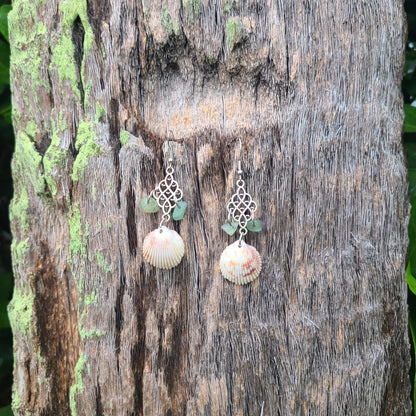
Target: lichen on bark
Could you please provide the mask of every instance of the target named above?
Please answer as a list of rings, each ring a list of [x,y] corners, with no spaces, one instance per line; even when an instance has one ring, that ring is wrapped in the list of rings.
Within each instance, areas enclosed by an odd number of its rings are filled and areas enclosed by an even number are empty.
[[[45,192],[45,181],[43,175],[42,162],[42,158],[36,149],[34,142],[25,132],[21,131],[16,133],[15,152],[12,167],[15,177],[19,177],[22,182],[22,189],[25,183],[29,182],[35,193],[42,196]]]
[[[11,58],[10,64],[12,73],[19,74],[19,78],[22,88],[33,91],[35,98],[38,86],[49,88],[45,78],[42,75],[42,63],[41,50],[47,36],[47,29],[43,22],[39,21],[37,15],[39,8],[46,4],[46,0],[36,0],[32,1],[20,0],[14,0],[12,9],[8,15],[8,21],[10,36]],[[32,24],[27,23],[32,22]]]
[[[62,22],[62,30],[58,39],[51,49],[52,52],[50,68],[57,71],[61,82],[69,81],[73,91],[80,100],[80,92],[78,86],[77,70],[76,66],[74,45],[72,39],[72,32],[74,23],[77,17],[79,17],[83,26],[85,32],[84,39],[84,56],[89,53],[94,39],[91,27],[88,20],[87,13],[87,2],[84,0],[75,0],[71,1],[61,1],[58,5],[63,17]],[[83,69],[81,69],[81,81],[85,86],[85,81],[83,77]],[[82,62],[82,68],[84,66]]]
[[[82,374],[85,370],[87,366],[86,365],[86,358],[84,353],[81,354],[75,367],[75,383],[71,386],[70,391],[70,395],[69,402],[72,416],[78,416],[77,408],[76,405],[76,401],[77,395],[82,394],[84,390],[83,379]]]
[[[76,182],[80,180],[83,174],[84,170],[88,165],[90,158],[100,155],[103,151],[103,150],[98,143],[98,139],[94,131],[94,126],[92,122],[82,121],[79,123],[75,146],[78,151],[78,153],[74,161],[73,168],[71,176],[72,180]]]
[[[61,111],[58,116],[58,120],[55,122],[52,112],[51,119],[51,125],[52,133],[51,142],[42,159],[44,170],[44,177],[50,191],[53,196],[56,195],[58,188],[57,182],[62,175],[62,171],[65,169],[65,165],[68,159],[68,152],[66,148],[62,146],[62,140],[61,135],[68,129],[68,125]]]

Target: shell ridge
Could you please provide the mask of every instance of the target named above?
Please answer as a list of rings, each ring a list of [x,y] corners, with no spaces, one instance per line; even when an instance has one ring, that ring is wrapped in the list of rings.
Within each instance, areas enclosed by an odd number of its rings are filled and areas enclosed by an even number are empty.
[[[176,231],[163,226],[162,227],[151,232],[145,237],[143,244],[143,256],[145,261],[158,268],[165,269],[169,269],[174,267],[180,263],[184,254],[184,243],[182,238]]]
[[[260,255],[254,247],[249,245],[242,241],[241,246],[239,246],[239,241],[237,241],[226,247],[222,253],[220,259],[220,269],[224,277],[231,282],[242,285],[250,282],[254,280],[259,276],[262,266],[261,258]]]

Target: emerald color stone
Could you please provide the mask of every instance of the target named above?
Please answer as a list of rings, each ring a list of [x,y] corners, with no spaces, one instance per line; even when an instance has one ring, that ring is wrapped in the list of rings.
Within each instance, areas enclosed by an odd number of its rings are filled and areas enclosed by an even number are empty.
[[[258,220],[250,220],[247,224],[247,230],[251,231],[252,232],[258,232],[262,231],[262,227],[263,227],[262,221],[257,219]]]
[[[228,234],[231,236],[235,233],[239,225],[237,221],[233,221],[227,220],[222,226],[221,228]]]
[[[172,218],[176,221],[182,220],[184,216],[187,207],[187,203],[184,201],[179,201],[175,203],[177,204],[176,205],[172,214]]]
[[[157,201],[153,198],[149,196],[144,196],[141,200],[141,208],[144,213],[154,213],[158,212],[159,208]]]

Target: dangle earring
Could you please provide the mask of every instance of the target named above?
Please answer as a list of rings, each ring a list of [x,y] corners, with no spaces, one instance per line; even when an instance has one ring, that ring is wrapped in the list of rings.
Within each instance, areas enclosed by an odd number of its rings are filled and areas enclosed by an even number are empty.
[[[168,160],[168,165],[166,169],[166,176],[150,194],[149,196],[144,196],[141,201],[141,206],[144,213],[155,213],[161,208],[163,212],[162,218],[159,227],[146,236],[143,243],[143,256],[145,261],[158,268],[165,269],[170,269],[178,265],[181,261],[185,251],[183,239],[176,231],[165,226],[164,223],[169,221],[171,212],[173,208],[172,218],[177,221],[181,220],[184,216],[187,204],[182,199],[183,193],[178,184],[173,178],[174,171],[172,153]]]
[[[260,255],[254,247],[244,242],[243,238],[249,231],[260,232],[262,228],[262,221],[254,219],[254,214],[257,209],[257,204],[245,190],[245,183],[242,177],[243,172],[241,166],[241,162],[239,159],[238,164],[238,179],[236,183],[237,189],[227,204],[228,218],[227,222],[221,227],[227,234],[232,235],[239,229],[239,239],[235,242],[225,248],[220,257],[220,268],[224,278],[234,283],[242,285],[250,282],[256,279],[260,273],[262,264]],[[240,141],[240,151],[241,149],[241,139]]]

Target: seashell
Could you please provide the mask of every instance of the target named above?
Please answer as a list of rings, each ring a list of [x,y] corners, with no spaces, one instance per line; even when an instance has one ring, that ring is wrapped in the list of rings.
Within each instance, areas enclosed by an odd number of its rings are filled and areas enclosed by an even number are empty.
[[[261,270],[261,257],[255,248],[247,244],[243,241],[241,241],[241,248],[239,245],[239,241],[236,242],[226,247],[222,253],[220,259],[220,269],[225,279],[237,284],[246,284],[256,279]]]
[[[145,261],[158,268],[165,269],[173,268],[179,264],[184,254],[184,242],[180,235],[175,231],[164,226],[163,226],[149,233],[145,238],[143,244],[143,254]]]

